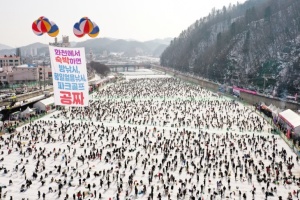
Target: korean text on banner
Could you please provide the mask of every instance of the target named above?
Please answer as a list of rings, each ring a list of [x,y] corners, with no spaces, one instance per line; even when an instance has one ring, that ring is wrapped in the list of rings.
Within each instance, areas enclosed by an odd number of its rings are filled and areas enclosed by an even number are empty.
[[[61,47],[49,46],[50,55],[52,70],[55,105],[59,105],[79,107],[88,106],[89,99],[88,98],[89,92],[85,55],[85,48],[63,48]]]

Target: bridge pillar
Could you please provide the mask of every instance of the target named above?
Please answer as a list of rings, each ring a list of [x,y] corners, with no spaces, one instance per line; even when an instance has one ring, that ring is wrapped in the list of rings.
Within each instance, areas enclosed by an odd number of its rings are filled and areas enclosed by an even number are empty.
[[[128,65],[127,67],[127,73],[128,71]]]

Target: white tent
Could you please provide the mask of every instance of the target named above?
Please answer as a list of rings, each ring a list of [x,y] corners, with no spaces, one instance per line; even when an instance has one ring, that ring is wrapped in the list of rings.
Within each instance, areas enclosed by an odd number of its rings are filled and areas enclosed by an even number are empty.
[[[282,109],[278,108],[274,111],[278,114],[277,115],[283,111]]]
[[[54,97],[50,97],[45,99],[44,99],[37,102],[38,103],[33,104],[33,107],[37,109],[39,111],[48,111],[52,108],[51,107],[54,103]]]
[[[300,134],[300,116],[296,113],[289,109],[284,111],[280,113],[279,114],[279,118],[283,120],[286,123],[292,128],[296,131],[294,132]]]
[[[267,107],[272,111],[275,109],[273,108],[277,108],[271,104]]]
[[[28,107],[21,113],[21,117],[23,117],[34,112],[35,111]]]
[[[282,110],[271,104],[271,105],[268,106],[268,108],[272,113],[273,117],[276,116],[277,118],[278,114],[282,112]]]
[[[262,103],[261,101],[260,106],[266,106],[266,105],[263,101]]]

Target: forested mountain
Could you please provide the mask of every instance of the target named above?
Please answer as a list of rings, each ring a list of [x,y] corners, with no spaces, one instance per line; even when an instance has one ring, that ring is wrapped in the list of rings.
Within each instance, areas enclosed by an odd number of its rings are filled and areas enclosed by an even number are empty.
[[[173,39],[170,44],[161,56],[161,65],[174,68],[186,72],[193,72],[201,76],[217,82],[259,90],[264,90],[270,93],[275,91],[279,97],[288,94],[300,93],[300,0],[248,0],[244,4],[230,5],[220,10],[213,9],[209,15],[197,21],[181,33],[178,37]]]
[[[75,45],[77,47],[84,47],[87,49],[92,49],[94,53],[102,53],[103,51],[114,52],[123,52],[125,56],[134,57],[134,56],[143,55],[147,55],[159,57],[163,51],[167,46],[166,42],[168,39],[162,40],[157,39],[144,42],[136,41],[131,41],[120,39],[98,38],[94,38],[96,39],[90,39],[83,42],[80,42]],[[168,44],[170,43],[170,39],[169,39],[169,43]]]

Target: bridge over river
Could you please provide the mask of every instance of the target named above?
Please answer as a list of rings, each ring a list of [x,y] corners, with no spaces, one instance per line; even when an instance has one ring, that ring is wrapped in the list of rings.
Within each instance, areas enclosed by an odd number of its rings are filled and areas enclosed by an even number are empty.
[[[151,68],[152,65],[150,64],[145,64],[141,63],[137,64],[130,64],[126,63],[122,64],[116,63],[118,64],[104,64],[109,67],[112,72],[119,72],[132,71],[136,71],[137,69],[146,68]]]

